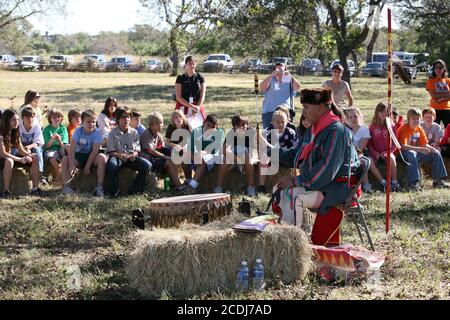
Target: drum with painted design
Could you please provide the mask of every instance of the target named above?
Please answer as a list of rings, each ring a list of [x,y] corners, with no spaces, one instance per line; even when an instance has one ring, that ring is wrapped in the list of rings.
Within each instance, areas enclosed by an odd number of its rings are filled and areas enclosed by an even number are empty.
[[[232,210],[232,203],[230,194],[218,193],[212,194],[202,194],[176,197],[166,198],[151,201],[150,206],[148,210],[150,217],[151,224],[156,227],[165,228],[169,228],[176,227],[185,222],[196,224],[205,224],[225,216],[231,214]]]

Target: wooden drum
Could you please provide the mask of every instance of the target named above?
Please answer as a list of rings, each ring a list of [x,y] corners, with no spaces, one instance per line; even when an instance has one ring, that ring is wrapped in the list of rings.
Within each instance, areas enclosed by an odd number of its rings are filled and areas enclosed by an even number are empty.
[[[212,194],[203,194],[166,198],[151,201],[149,211],[151,224],[156,227],[165,228],[170,228],[179,226],[183,222],[198,224],[205,224],[230,214],[232,210],[232,202],[229,194],[218,193]]]

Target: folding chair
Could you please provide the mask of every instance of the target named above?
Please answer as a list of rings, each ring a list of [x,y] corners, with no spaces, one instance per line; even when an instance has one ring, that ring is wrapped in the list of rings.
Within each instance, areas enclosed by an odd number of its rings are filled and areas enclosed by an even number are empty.
[[[345,207],[344,208],[346,216],[353,221],[356,227],[359,236],[362,242],[365,246],[369,245],[374,252],[375,250],[369,231],[364,213],[365,208],[361,205],[358,197],[356,193],[363,181],[364,177],[367,176],[371,161],[369,157],[364,156],[360,158],[361,163],[360,174],[359,179],[356,184],[352,186],[350,194],[345,203]],[[364,235],[366,238],[365,240]]]

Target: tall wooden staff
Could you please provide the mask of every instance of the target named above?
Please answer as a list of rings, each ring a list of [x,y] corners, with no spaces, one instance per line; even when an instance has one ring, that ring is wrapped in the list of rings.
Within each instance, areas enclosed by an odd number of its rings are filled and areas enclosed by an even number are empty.
[[[388,106],[387,115],[390,119],[392,111],[392,68],[393,48],[392,27],[391,10],[392,9],[388,8],[388,33],[387,37],[388,41]],[[386,163],[386,233],[389,233],[390,229],[390,207],[391,169],[391,146],[392,142],[390,133],[387,136],[388,141],[387,144],[388,147]],[[392,122],[387,120],[386,123],[387,127],[389,128]]]
[[[258,74],[255,73],[254,76],[254,90],[256,101],[256,123],[257,121],[256,129],[257,147],[258,155],[259,153],[259,136],[260,132],[259,121],[259,111],[258,113],[259,105],[259,79]]]

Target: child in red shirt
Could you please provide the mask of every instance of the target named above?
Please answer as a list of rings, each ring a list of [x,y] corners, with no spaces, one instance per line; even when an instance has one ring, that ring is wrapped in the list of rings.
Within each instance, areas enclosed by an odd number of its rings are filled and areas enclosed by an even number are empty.
[[[368,149],[372,160],[371,163],[370,169],[372,173],[380,182],[380,183],[384,190],[386,186],[386,181],[382,176],[377,166],[380,162],[385,162],[387,157],[388,149],[387,143],[389,134],[386,122],[387,114],[387,105],[384,103],[379,103],[376,107],[373,119],[369,129],[371,138],[368,144]],[[397,150],[393,142],[391,145],[391,171],[392,175],[391,188],[392,191],[400,191],[401,187],[397,180],[397,163],[395,154]],[[396,136],[397,130],[394,124],[391,128]]]

